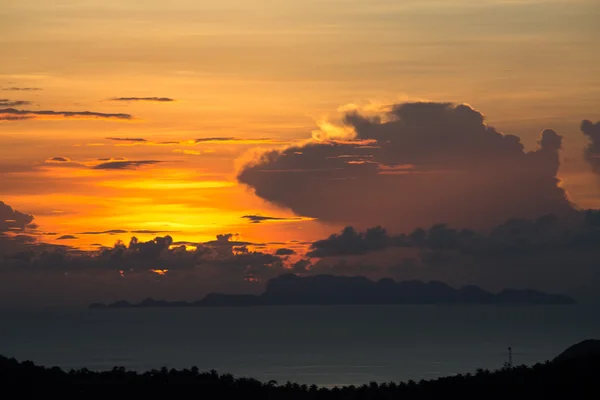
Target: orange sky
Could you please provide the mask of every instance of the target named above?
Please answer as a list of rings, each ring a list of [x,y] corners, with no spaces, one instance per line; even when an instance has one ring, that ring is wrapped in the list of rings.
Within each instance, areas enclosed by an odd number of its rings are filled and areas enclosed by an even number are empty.
[[[600,207],[600,193],[597,181],[580,155],[586,142],[578,127],[582,119],[600,120],[600,54],[597,50],[600,33],[597,23],[600,11],[596,1],[404,0],[271,1],[261,0],[185,0],[161,1],[103,0],[21,1],[0,0],[0,100],[31,102],[9,108],[29,111],[17,115],[28,118],[0,122],[0,200],[21,211],[33,214],[50,242],[63,234],[77,237],[61,243],[87,248],[94,243],[109,245],[132,234],[82,234],[110,230],[171,232],[176,240],[205,241],[220,233],[239,233],[242,239],[260,243],[315,240],[341,228],[309,218],[251,224],[241,216],[303,217],[261,199],[235,181],[236,169],[259,152],[309,140],[319,129],[339,134],[340,111],[354,107],[371,112],[386,104],[417,100],[465,102],[482,111],[499,131],[519,135],[528,149],[533,149],[539,133],[549,126],[564,136],[560,176],[572,200],[582,207]],[[127,169],[94,169],[102,163],[150,161]],[[166,97],[175,101],[115,101],[120,97]],[[60,115],[62,111],[99,113],[112,115]],[[199,138],[234,138],[229,140],[193,141]],[[136,234],[145,241],[157,234]],[[145,141],[111,140],[106,138],[141,139]],[[127,113],[131,119],[113,116]],[[10,88],[40,88],[18,91]],[[61,156],[64,161],[48,161]]]

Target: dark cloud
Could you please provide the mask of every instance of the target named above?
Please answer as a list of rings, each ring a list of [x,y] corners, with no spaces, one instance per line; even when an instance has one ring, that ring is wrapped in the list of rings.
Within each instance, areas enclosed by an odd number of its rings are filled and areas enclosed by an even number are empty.
[[[45,160],[44,163],[50,165],[56,166],[57,167],[80,168],[88,168],[87,166],[79,162],[74,161],[71,159],[67,157],[61,156],[56,156]]]
[[[23,213],[14,209],[0,200],[0,267],[2,263],[2,258],[17,253],[24,251],[37,240],[33,235],[37,234],[36,230],[37,228],[36,224],[32,224],[34,217],[31,215]]]
[[[314,217],[326,222],[349,224],[363,228],[375,225],[383,225],[390,229],[406,229],[443,222],[462,227],[490,227],[512,217],[529,218],[551,213],[563,216],[575,212],[557,178],[561,137],[552,130],[543,131],[536,150],[527,152],[517,136],[500,133],[484,123],[483,115],[469,106],[440,103],[410,103],[393,105],[389,114],[368,118],[355,112],[344,115],[345,124],[357,134],[353,139],[341,141],[329,140],[265,152],[256,160],[245,165],[238,174],[238,180],[254,189],[258,196],[278,205],[292,209],[296,214]]]
[[[199,299],[211,291],[257,293],[263,289],[265,281],[289,271],[280,257],[271,254],[241,249],[225,252],[222,246],[198,245],[193,252],[174,242],[170,235],[144,242],[133,236],[128,244],[119,241],[112,247],[97,246],[96,251],[81,251],[65,246],[41,246],[35,243],[25,244],[17,251],[0,256],[0,299],[21,305],[26,302],[38,305],[63,305],[84,304],[100,301],[112,301],[124,298],[133,299],[151,296],[165,298],[184,298],[190,301]]]
[[[282,256],[286,256],[296,254],[296,251],[292,249],[286,248],[280,248],[276,250],[275,255]]]
[[[46,282],[41,290],[53,298],[73,302],[105,301],[148,296],[195,300],[212,291],[225,291],[231,293],[246,293],[263,290],[266,280],[287,272],[310,274],[361,275],[373,278],[389,276],[399,279],[439,280],[454,285],[476,284],[491,290],[507,287],[527,287],[539,290],[568,293],[575,296],[587,289],[597,294],[600,287],[600,271],[597,266],[600,253],[600,211],[580,212],[577,223],[549,215],[534,219],[511,219],[487,231],[456,229],[444,224],[435,224],[425,229],[418,229],[402,234],[392,234],[379,226],[363,232],[348,227],[340,233],[313,243],[309,255],[322,258],[314,263],[308,258],[290,263],[291,249],[279,249],[274,254],[250,250],[255,244],[238,240],[238,235],[231,233],[219,234],[215,240],[199,243],[177,242],[169,235],[156,237],[148,241],[142,241],[133,236],[128,244],[119,241],[112,247],[97,246],[96,251],[86,252],[69,247],[41,243],[25,231],[14,232],[7,228],[0,235],[0,295],[1,299],[25,299],[23,292],[41,297],[41,292],[33,290],[41,282]],[[33,218],[5,206],[2,212],[19,222],[19,226],[27,228]],[[81,234],[128,233],[123,230],[106,230],[101,232],[85,232]],[[85,290],[73,291],[89,283]],[[161,271],[160,276],[151,271]]]
[[[298,217],[285,218],[281,217],[275,217],[256,215],[245,215],[240,218],[246,219],[252,223],[256,223],[257,224],[266,221],[295,221],[302,220],[302,218]]]
[[[326,239],[316,241],[311,244],[310,251],[306,254],[310,257],[323,257],[345,255],[358,255],[380,250],[390,247],[393,243],[393,238],[387,234],[386,230],[380,227],[376,227],[368,229],[364,233],[358,232],[352,227],[347,227],[339,234],[334,234]]]
[[[140,138],[123,138],[111,137],[107,137],[106,140],[118,141],[133,142],[146,142],[146,139]]]
[[[256,245],[252,242],[233,240],[239,236],[239,234],[229,233],[224,234],[219,234],[216,236],[216,240],[205,242],[201,245],[215,246],[219,247],[232,248],[236,246],[241,246]]]
[[[581,212],[577,224],[572,220],[566,223],[553,214],[545,215],[533,220],[516,218],[510,219],[486,232],[467,229],[454,229],[445,224],[435,224],[426,229],[418,228],[407,234],[392,235],[380,226],[368,229],[364,232],[358,232],[352,227],[347,227],[339,234],[333,234],[329,238],[312,242],[307,256],[320,258],[342,256],[362,255],[394,247],[436,250],[451,250],[469,254],[494,253],[503,254],[539,251],[548,247],[564,246],[572,247],[588,241],[588,237],[596,238],[596,228],[600,228],[600,213],[589,209],[586,213]]]
[[[218,234],[217,237],[217,241],[222,242],[230,242],[233,237],[238,236],[237,234],[229,233],[225,234]]]
[[[3,87],[2,90],[7,91],[39,91],[43,90],[42,88],[32,87]]]
[[[165,97],[115,97],[110,99],[110,100],[115,101],[136,101],[155,102],[171,102],[175,101],[174,99]]]
[[[31,215],[19,212],[8,205],[1,201],[0,202],[0,232],[4,232],[16,230],[23,230],[33,221],[34,217]]]
[[[43,110],[39,111],[29,110],[20,110],[12,108],[0,109],[0,120],[8,121],[18,119],[39,119],[55,117],[59,117],[67,119],[72,118],[112,119],[130,120],[134,118],[130,114],[118,113],[106,113],[87,111],[65,111]]]
[[[425,229],[416,229],[409,233],[393,235],[378,227],[373,229],[377,234],[372,235],[349,228],[326,239],[314,242],[307,254],[312,257],[322,257],[306,271],[313,274],[363,275],[378,278],[389,276],[403,280],[437,280],[456,285],[475,284],[494,290],[504,287],[518,287],[561,292],[592,301],[600,300],[597,294],[600,289],[600,270],[597,263],[600,254],[600,210],[581,211],[577,220],[562,220],[552,214],[533,219],[510,219],[487,231],[452,228],[445,224],[435,224]]]
[[[0,115],[0,121],[18,121],[34,119],[34,117],[32,116],[9,115],[4,114],[6,115]]]
[[[143,166],[157,164],[163,161],[151,160],[139,160],[137,161],[112,161],[106,162],[93,166],[92,169],[109,170],[115,170],[136,169]]]
[[[106,234],[111,235],[131,233],[134,234],[162,234],[177,233],[177,231],[152,230],[132,230],[110,229],[112,230],[96,231],[89,231],[77,233],[77,234],[82,235],[104,235]]]
[[[76,236],[72,235],[63,235],[55,239],[58,240],[66,240],[79,239]]]
[[[272,139],[266,138],[248,139],[232,137],[206,137],[204,138],[197,138],[193,140],[197,143],[210,142],[227,142],[244,141],[249,140],[268,141]]]
[[[112,230],[98,231],[89,231],[77,233],[77,234],[82,235],[97,235],[110,234],[108,235],[121,234],[128,233],[128,231],[127,230],[113,229]]]
[[[130,233],[137,234],[159,234],[174,233],[178,233],[178,231],[172,231],[154,230],[132,230],[134,231],[130,231]]]
[[[29,101],[22,101],[24,100],[15,101],[7,99],[0,99],[0,107],[11,107],[29,105],[32,103]]]
[[[292,273],[301,274],[305,274],[309,272],[309,267],[313,266],[312,265],[310,261],[310,260],[305,259],[301,259],[293,264],[291,270]]]
[[[30,248],[32,252],[27,260],[30,267],[45,268],[61,271],[78,271],[82,272],[97,270],[113,271],[120,270],[145,273],[152,269],[159,270],[189,270],[205,264],[209,264],[224,267],[239,267],[241,272],[249,268],[259,268],[277,263],[282,260],[273,254],[249,251],[245,246],[237,246],[235,242],[228,240],[215,240],[213,245],[207,244],[196,244],[196,251],[189,251],[183,246],[177,244],[169,234],[144,242],[133,236],[127,245],[118,240],[114,246],[107,248],[97,243],[96,247],[104,247],[96,252],[85,252],[72,249],[63,246],[55,247],[53,251],[37,251],[35,246]],[[16,237],[23,242],[32,243],[36,240],[24,234]],[[229,243],[228,249],[236,251],[224,252],[217,243]],[[65,235],[56,239],[61,240],[75,239],[74,235]],[[17,265],[2,265],[0,259],[0,266],[5,267],[20,267]]]
[[[46,161],[52,162],[56,162],[60,163],[65,162],[70,162],[71,160],[69,158],[65,157],[53,157],[49,159]]]
[[[168,145],[177,144],[187,145],[192,144],[210,143],[219,144],[226,144],[230,143],[241,144],[278,144],[287,143],[284,141],[265,137],[261,138],[252,138],[230,137],[205,137],[203,138],[198,138],[189,140],[173,141],[167,141],[159,142],[158,144]]]
[[[589,143],[584,151],[584,155],[586,160],[591,166],[594,173],[600,175],[600,121],[594,123],[588,120],[584,120],[581,124],[581,131],[588,137]]]

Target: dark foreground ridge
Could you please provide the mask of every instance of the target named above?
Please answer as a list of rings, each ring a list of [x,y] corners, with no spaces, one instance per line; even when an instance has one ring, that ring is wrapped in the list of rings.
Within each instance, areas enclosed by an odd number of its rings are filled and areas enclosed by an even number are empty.
[[[165,307],[202,306],[254,306],[277,305],[327,305],[410,304],[536,304],[557,305],[574,304],[576,300],[564,295],[543,293],[533,290],[506,289],[496,295],[476,286],[468,286],[458,289],[453,288],[441,282],[432,281],[427,283],[419,281],[396,282],[388,277],[375,282],[363,277],[349,277],[326,275],[300,277],[293,274],[286,274],[270,280],[267,284],[265,292],[260,295],[236,295],[212,293],[201,300],[193,302],[170,302],[162,300],[147,299],[138,304],[132,304],[126,301],[119,301],[108,305],[97,303],[91,304],[89,308]]]
[[[139,373],[118,366],[109,371],[95,372],[85,369],[64,371],[57,367],[49,368],[38,366],[29,361],[21,362],[0,356],[0,385],[5,393],[14,394],[16,398],[97,399],[115,398],[120,399],[181,399],[195,398],[218,399],[350,399],[444,399],[449,398],[472,399],[538,399],[543,398],[596,399],[600,391],[600,356],[589,356],[550,361],[532,366],[507,367],[494,371],[480,369],[473,373],[462,374],[425,381],[397,383],[393,382],[380,384],[373,382],[360,386],[326,388],[289,383],[279,385],[276,381],[264,382],[249,378],[236,378],[228,374],[219,374],[215,371],[200,373],[197,368],[178,370],[165,368]]]

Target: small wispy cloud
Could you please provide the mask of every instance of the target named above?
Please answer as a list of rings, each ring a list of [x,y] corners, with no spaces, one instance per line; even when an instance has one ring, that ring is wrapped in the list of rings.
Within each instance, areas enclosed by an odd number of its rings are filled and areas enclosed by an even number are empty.
[[[110,161],[99,164],[92,167],[92,169],[103,170],[117,170],[136,169],[143,166],[157,164],[163,162],[156,160],[142,160],[132,161],[129,160],[125,161]]]
[[[32,103],[29,101],[20,100],[0,99],[0,107],[11,107],[29,105]]]
[[[114,229],[109,230],[99,231],[89,231],[77,233],[77,234],[82,235],[111,235],[131,233],[134,234],[163,234],[178,233],[178,231],[153,230],[130,230]]]
[[[159,142],[156,144],[165,145],[176,145],[193,146],[199,144],[207,143],[218,144],[285,144],[290,142],[287,141],[263,137],[261,138],[226,137],[205,137],[203,138],[199,138],[186,140],[172,141],[165,141]]]
[[[130,232],[126,230],[114,229],[110,229],[112,230],[96,231],[89,231],[77,233],[77,234],[82,235],[97,235],[110,234],[108,235],[121,234],[128,233]]]
[[[108,119],[129,120],[133,119],[132,115],[121,113],[105,113],[89,111],[65,111],[43,110],[39,111],[27,110],[21,110],[13,108],[0,109],[0,121],[11,121],[21,119]]]
[[[69,158],[65,157],[53,157],[48,159],[47,158],[46,162],[55,163],[62,163],[71,162],[71,160]]]
[[[176,99],[165,97],[114,97],[109,100],[114,101],[122,101],[129,102],[133,101],[152,102],[174,102],[175,100]]]
[[[146,139],[142,138],[125,138],[111,137],[107,137],[106,140],[116,141],[129,142],[146,142]]]
[[[77,239],[79,238],[73,235],[64,235],[57,238],[55,239],[58,240],[70,240]]]
[[[240,218],[246,219],[251,223],[257,224],[263,222],[272,221],[287,222],[307,220],[312,220],[312,218],[294,217],[277,217],[257,215],[245,215]]]
[[[0,90],[9,91],[39,91],[43,90],[42,88],[34,87],[4,87]]]

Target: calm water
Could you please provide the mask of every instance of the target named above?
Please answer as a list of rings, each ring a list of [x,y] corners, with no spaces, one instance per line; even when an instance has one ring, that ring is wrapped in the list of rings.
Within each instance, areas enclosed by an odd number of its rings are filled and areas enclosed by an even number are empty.
[[[471,372],[478,368],[499,368],[507,358],[507,346],[513,346],[515,364],[530,364],[552,358],[570,345],[588,338],[600,338],[600,324],[597,309],[583,306],[524,307],[470,306],[313,306],[307,307],[131,309],[113,310],[63,309],[39,311],[1,311],[0,354],[49,366],[56,365],[67,368],[108,369],[117,364],[140,371],[163,366],[181,368],[196,365],[202,370],[211,369],[264,380],[290,381],[322,385],[362,384],[371,381],[396,381],[429,378],[461,372]]]

